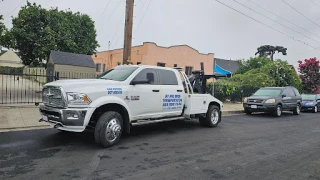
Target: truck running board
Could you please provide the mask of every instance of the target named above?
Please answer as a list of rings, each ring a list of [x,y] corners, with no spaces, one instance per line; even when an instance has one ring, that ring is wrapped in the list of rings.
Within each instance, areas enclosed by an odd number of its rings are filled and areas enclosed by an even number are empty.
[[[187,118],[184,117],[175,117],[171,118],[167,118],[154,120],[139,120],[135,122],[132,123],[132,126],[141,125],[156,123],[169,121],[178,120],[182,120]]]

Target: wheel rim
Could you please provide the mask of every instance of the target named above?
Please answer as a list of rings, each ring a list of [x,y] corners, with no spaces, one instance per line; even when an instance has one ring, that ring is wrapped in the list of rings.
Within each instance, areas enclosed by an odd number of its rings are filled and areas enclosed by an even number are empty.
[[[111,120],[110,120],[106,127],[106,131],[105,132],[106,138],[109,142],[113,142],[114,141],[120,136],[121,132],[121,127],[118,119],[113,119]]]
[[[297,108],[297,110],[296,110],[298,115],[299,113],[300,115],[300,105],[297,105],[296,109]]]
[[[279,105],[277,108],[277,115],[280,116],[281,114],[281,107]]]
[[[217,109],[214,109],[211,114],[211,121],[213,124],[217,124],[219,120],[219,113]]]

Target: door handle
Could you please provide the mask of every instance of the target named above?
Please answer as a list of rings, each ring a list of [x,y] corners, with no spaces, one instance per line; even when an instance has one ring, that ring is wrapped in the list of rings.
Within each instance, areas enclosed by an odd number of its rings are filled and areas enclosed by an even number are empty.
[[[183,90],[177,90],[177,92],[183,92]]]
[[[159,92],[161,90],[151,90],[154,92]]]

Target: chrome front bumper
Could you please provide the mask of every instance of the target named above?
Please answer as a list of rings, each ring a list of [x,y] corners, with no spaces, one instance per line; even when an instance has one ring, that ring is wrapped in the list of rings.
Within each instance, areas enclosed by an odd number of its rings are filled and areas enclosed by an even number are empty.
[[[40,122],[47,122],[53,125],[54,127],[55,128],[68,131],[82,132],[85,128],[84,123],[85,117],[88,110],[89,109],[83,108],[74,108],[60,109],[46,106],[42,104],[39,104],[39,109],[41,117]]]

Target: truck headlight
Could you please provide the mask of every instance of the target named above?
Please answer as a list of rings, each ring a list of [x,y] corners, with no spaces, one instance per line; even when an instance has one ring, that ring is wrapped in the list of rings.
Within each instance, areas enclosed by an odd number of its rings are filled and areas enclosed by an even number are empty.
[[[268,101],[267,99],[265,103],[274,104],[275,103],[275,99],[268,99]]]
[[[247,98],[244,98],[243,102],[246,103],[247,103]]]
[[[91,101],[86,94],[78,93],[67,93],[67,98],[68,104],[84,104],[86,105],[91,103]]]

